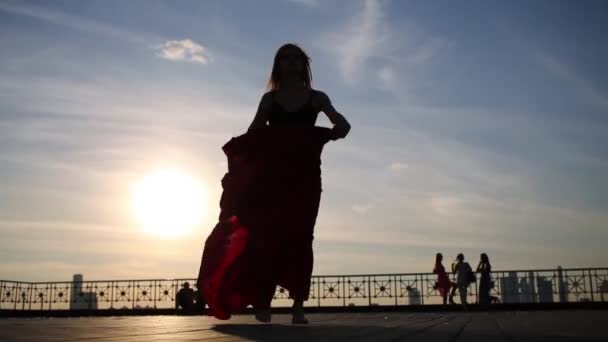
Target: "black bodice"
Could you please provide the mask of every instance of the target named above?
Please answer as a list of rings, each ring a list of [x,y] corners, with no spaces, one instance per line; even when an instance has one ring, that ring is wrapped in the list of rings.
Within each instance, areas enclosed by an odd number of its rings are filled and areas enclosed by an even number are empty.
[[[311,90],[308,101],[297,111],[289,111],[275,100],[275,92],[271,92],[272,100],[272,104],[268,118],[269,126],[284,125],[311,126],[315,126],[319,112],[312,106],[312,98],[314,90]]]

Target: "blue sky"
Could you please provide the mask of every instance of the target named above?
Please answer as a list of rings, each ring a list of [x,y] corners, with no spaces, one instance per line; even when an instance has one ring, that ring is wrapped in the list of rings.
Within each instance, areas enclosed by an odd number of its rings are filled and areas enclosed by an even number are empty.
[[[81,271],[87,279],[170,277],[196,277],[204,240],[215,222],[225,165],[221,145],[247,129],[262,94],[276,49],[285,42],[297,42],[311,55],[314,87],[326,92],[354,127],[349,138],[327,145],[323,163],[324,189],[315,238],[315,274],[329,274],[431,271],[435,252],[442,251],[449,261],[460,251],[473,263],[483,251],[489,253],[495,269],[605,266],[608,231],[608,83],[607,4],[602,1],[434,1],[283,1],[4,1],[0,3],[0,271],[1,279],[28,280],[64,280]],[[182,169],[205,185],[208,203],[203,224],[189,234],[169,239],[142,233],[129,210],[129,186],[150,172],[167,165]],[[318,125],[329,125],[323,116]]]

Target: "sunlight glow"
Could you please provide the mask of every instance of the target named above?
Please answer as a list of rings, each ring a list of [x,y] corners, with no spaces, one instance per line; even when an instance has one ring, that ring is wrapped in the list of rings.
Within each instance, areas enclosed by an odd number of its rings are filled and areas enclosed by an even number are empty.
[[[132,187],[131,204],[133,212],[139,223],[146,232],[166,237],[182,235],[190,232],[202,222],[206,209],[205,193],[201,184],[194,179],[178,169],[164,169],[148,175]]]

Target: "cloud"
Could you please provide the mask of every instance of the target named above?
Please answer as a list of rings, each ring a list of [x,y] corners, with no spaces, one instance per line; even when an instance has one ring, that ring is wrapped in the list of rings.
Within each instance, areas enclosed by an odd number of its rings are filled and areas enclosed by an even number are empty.
[[[573,88],[594,103],[601,109],[608,110],[608,96],[601,91],[594,85],[563,63],[562,63],[555,57],[548,53],[536,52],[534,55],[536,59],[547,71],[556,76],[565,80],[571,84]]]
[[[387,65],[383,67],[378,71],[378,77],[385,85],[389,85],[394,81],[395,77],[395,72],[393,68]]]
[[[370,209],[374,207],[370,204],[361,205],[359,204],[355,204],[357,205],[353,205],[351,209],[356,213],[360,215],[364,215],[367,214]]]
[[[406,169],[409,167],[408,164],[399,162],[395,162],[390,165],[389,164],[389,169],[394,171],[398,171],[401,170]]]
[[[39,6],[25,5],[21,3],[17,4],[13,3],[0,3],[0,11],[3,11],[19,15],[40,19],[49,23],[63,26],[80,31],[99,34],[116,38],[134,43],[143,44],[148,42],[162,40],[157,37],[146,34],[139,34],[118,28],[118,27],[85,17],[72,15],[64,12],[46,8]]]
[[[290,2],[308,7],[316,7],[320,5],[320,1],[318,0],[287,0]]]
[[[343,27],[334,32],[328,33],[323,44],[325,48],[335,55],[339,63],[338,67],[344,79],[349,83],[354,84],[358,80],[358,76],[363,65],[372,57],[381,55],[389,39],[390,33],[387,25],[384,19],[384,10],[380,1],[372,0],[366,0],[360,12],[355,14]]]
[[[182,61],[203,64],[209,64],[210,58],[206,50],[206,48],[190,39],[186,39],[182,40],[169,40],[156,48],[160,51],[156,54],[160,57],[172,61]]]
[[[411,63],[420,64],[425,63],[432,59],[441,50],[446,47],[451,45],[443,39],[437,37],[431,38],[425,39],[418,45],[406,56],[405,60]]]
[[[331,55],[335,60],[341,76],[348,85],[353,86],[360,84],[366,78],[376,78],[385,90],[401,96],[403,84],[401,69],[405,67],[427,63],[446,47],[450,46],[450,42],[440,37],[430,36],[414,25],[401,23],[398,27],[388,19],[388,2],[379,0],[365,0],[359,11],[350,16],[343,24],[321,35],[320,47]]]

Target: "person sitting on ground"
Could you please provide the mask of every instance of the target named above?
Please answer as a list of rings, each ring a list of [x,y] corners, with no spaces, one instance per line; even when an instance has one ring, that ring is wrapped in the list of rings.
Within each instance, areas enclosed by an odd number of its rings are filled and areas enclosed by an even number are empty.
[[[190,286],[189,282],[185,282],[182,286],[183,286],[176,295],[176,309],[179,309],[181,307],[182,310],[188,311],[193,309],[195,295],[194,291]]]

